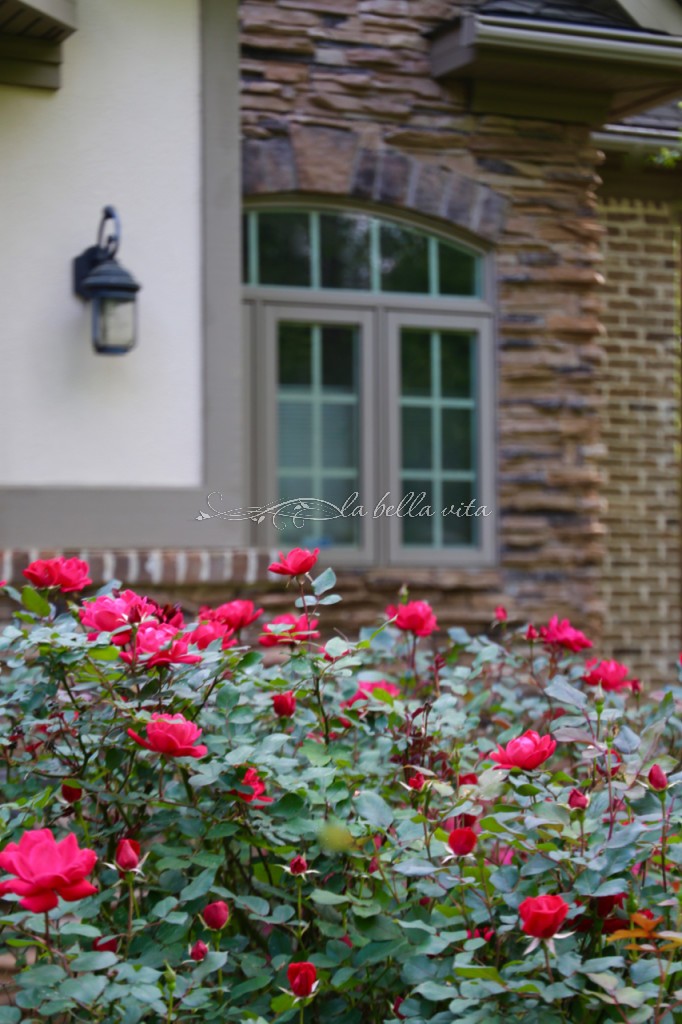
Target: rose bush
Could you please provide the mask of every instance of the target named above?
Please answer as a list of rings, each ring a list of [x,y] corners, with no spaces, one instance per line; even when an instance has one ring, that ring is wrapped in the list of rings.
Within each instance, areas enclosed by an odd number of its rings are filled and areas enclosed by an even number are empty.
[[[0,925],[6,973],[0,977],[0,1022],[135,1024],[140,1021],[375,1024],[405,1020],[435,1024],[556,1024],[581,1021],[675,1024],[682,1008],[681,812],[682,691],[675,680],[652,692],[563,618],[514,627],[506,610],[491,613],[492,639],[438,628],[437,609],[407,596],[356,638],[324,635],[324,608],[338,601],[332,569],[317,570],[318,551],[296,550],[269,567],[291,591],[292,611],[270,622],[247,600],[200,609],[196,621],[116,583],[90,595],[88,566],[79,560],[47,559],[28,568],[24,590],[5,587],[18,609],[0,638],[1,789],[0,824]]]

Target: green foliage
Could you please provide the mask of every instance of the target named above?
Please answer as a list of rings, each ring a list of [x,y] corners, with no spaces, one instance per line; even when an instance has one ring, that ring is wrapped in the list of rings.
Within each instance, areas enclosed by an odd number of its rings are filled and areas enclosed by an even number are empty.
[[[97,893],[33,914],[9,891],[0,903],[2,950],[16,962],[1,984],[0,1024],[40,1021],[118,1024],[227,1021],[451,1024],[556,1024],[582,1021],[675,1024],[682,1005],[682,935],[679,764],[682,743],[681,690],[675,684],[650,696],[586,686],[582,658],[499,625],[490,639],[451,629],[440,651],[433,637],[418,640],[392,626],[363,632],[357,645],[333,638],[324,651],[316,639],[267,649],[209,643],[198,660],[156,665],[120,656],[131,649],[130,629],[87,634],[73,596],[50,604],[42,590],[10,591],[18,605],[16,619],[0,637],[1,849],[28,831],[47,828],[61,841],[70,832],[99,858],[91,876]],[[170,756],[141,747],[127,732],[141,734],[159,712],[182,715],[201,729],[205,756]],[[557,749],[536,768],[497,768],[489,754],[530,729],[555,737]],[[561,895],[570,909],[557,935],[535,941],[523,931],[518,909],[530,896]],[[324,605],[337,602],[335,573],[329,568],[291,599],[300,614],[318,618]],[[319,985],[310,995],[297,999],[286,973],[290,963],[313,962]],[[471,827],[478,837],[472,854],[454,857],[447,843],[452,830]],[[140,863],[128,872],[115,865],[119,842],[126,837],[140,843]],[[223,930],[210,930],[201,918],[205,905],[225,901],[231,914]],[[272,696],[292,691],[297,701],[292,717],[275,715]],[[646,780],[654,761],[668,774],[668,788],[660,795]],[[575,787],[590,800],[583,810],[568,803]],[[198,940],[209,948],[202,960],[189,956]],[[265,787],[259,793],[248,782],[252,768]],[[294,874],[293,857],[304,857],[306,869]]]

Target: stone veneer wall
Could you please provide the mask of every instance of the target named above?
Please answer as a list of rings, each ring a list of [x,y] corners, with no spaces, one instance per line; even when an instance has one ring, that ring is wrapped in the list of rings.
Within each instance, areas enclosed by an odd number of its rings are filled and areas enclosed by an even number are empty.
[[[606,558],[601,583],[606,614],[604,636],[605,646],[645,679],[675,679],[674,664],[680,646],[680,350],[679,345],[680,233],[679,215],[664,203],[609,199],[602,208],[602,221],[608,229],[604,241],[606,287],[602,320],[608,331],[606,342],[607,364],[603,390],[605,409],[603,437],[608,450],[606,496],[608,501]]]
[[[417,581],[420,596],[447,591],[439,601],[453,620],[485,623],[498,600],[507,604],[516,618],[541,617],[559,611],[598,635],[602,610],[597,584],[604,553],[598,384],[604,356],[598,309],[601,228],[596,217],[597,155],[583,126],[469,114],[462,86],[438,84],[430,75],[427,31],[452,16],[456,5],[438,0],[280,0],[268,3],[246,0],[241,4],[244,191],[248,198],[269,195],[322,195],[422,214],[474,235],[491,245],[496,265],[498,320],[498,393],[487,397],[498,404],[499,496],[496,510],[500,543],[500,572],[370,572],[359,582],[359,606],[381,603],[388,582]]]

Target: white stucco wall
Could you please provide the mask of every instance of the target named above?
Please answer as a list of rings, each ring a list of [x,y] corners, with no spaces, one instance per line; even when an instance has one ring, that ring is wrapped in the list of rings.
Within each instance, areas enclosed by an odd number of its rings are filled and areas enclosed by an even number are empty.
[[[0,85],[0,371],[4,428],[0,433],[0,485],[191,486],[199,483],[201,467],[200,66],[198,0],[85,0],[79,4],[79,31],[64,44],[63,86],[56,92]],[[138,349],[120,358],[95,355],[90,344],[90,307],[71,294],[72,258],[95,241],[101,210],[107,202],[116,206],[122,221],[121,263],[140,281]]]

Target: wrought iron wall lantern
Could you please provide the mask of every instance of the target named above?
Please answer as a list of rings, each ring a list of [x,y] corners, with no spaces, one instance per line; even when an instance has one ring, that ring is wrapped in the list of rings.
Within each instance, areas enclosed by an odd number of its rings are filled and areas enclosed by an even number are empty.
[[[83,299],[92,303],[92,343],[98,353],[115,355],[126,353],[134,347],[136,340],[136,294],[142,286],[114,259],[120,243],[121,234],[119,218],[114,206],[105,206],[99,228],[97,244],[87,249],[74,259],[74,291]],[[112,226],[105,239],[105,228],[110,221]]]

